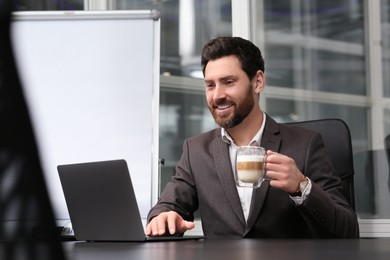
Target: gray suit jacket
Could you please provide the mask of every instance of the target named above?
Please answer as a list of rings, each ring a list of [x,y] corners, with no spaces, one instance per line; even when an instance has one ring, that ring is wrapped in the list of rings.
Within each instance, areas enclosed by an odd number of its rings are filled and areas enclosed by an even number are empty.
[[[206,238],[230,237],[283,238],[326,238],[330,237],[355,238],[359,236],[359,230],[356,215],[342,194],[342,187],[340,179],[335,172],[328,156],[325,151],[321,135],[313,131],[288,125],[278,124],[267,115],[265,128],[261,142],[261,146],[288,156],[294,159],[299,170],[312,180],[312,191],[303,205],[296,206],[285,191],[270,187],[269,182],[265,181],[260,188],[254,190],[249,216],[246,224],[235,184],[230,161],[228,145],[221,139],[220,128],[185,140],[183,147],[183,154],[176,167],[176,173],[171,182],[167,184],[158,202],[149,213],[148,220],[165,211],[173,210],[179,213],[185,220],[194,220],[194,211],[199,210],[204,234]]]

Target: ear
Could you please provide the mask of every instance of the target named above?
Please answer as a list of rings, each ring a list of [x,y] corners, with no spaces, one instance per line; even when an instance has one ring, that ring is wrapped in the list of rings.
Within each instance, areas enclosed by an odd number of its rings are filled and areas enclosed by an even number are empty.
[[[264,73],[260,70],[258,70],[254,78],[255,90],[256,93],[260,93],[263,89],[265,85],[265,78]]]

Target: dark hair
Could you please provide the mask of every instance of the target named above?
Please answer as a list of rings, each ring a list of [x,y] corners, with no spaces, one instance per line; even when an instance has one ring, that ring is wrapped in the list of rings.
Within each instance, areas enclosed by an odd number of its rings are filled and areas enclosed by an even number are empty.
[[[209,41],[203,48],[201,58],[201,63],[203,75],[204,75],[206,66],[210,60],[215,60],[227,56],[233,55],[237,56],[241,64],[242,69],[247,75],[250,80],[255,76],[257,71],[260,70],[264,72],[264,60],[261,53],[260,49],[251,42],[242,38],[238,37],[219,37]]]

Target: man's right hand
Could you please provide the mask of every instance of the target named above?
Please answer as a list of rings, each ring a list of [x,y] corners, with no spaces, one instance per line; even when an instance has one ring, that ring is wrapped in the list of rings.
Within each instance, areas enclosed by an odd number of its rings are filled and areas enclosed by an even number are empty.
[[[194,228],[194,222],[185,221],[179,214],[174,211],[170,211],[168,212],[164,212],[155,217],[147,224],[146,231],[146,236],[161,236],[169,234],[171,235],[178,234],[182,234],[186,231]]]

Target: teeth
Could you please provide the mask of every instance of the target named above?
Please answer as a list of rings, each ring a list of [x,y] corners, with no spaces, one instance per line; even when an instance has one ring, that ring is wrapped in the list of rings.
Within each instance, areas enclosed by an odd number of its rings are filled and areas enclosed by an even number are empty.
[[[231,106],[232,105],[224,105],[220,106],[217,106],[218,109],[225,109]]]

